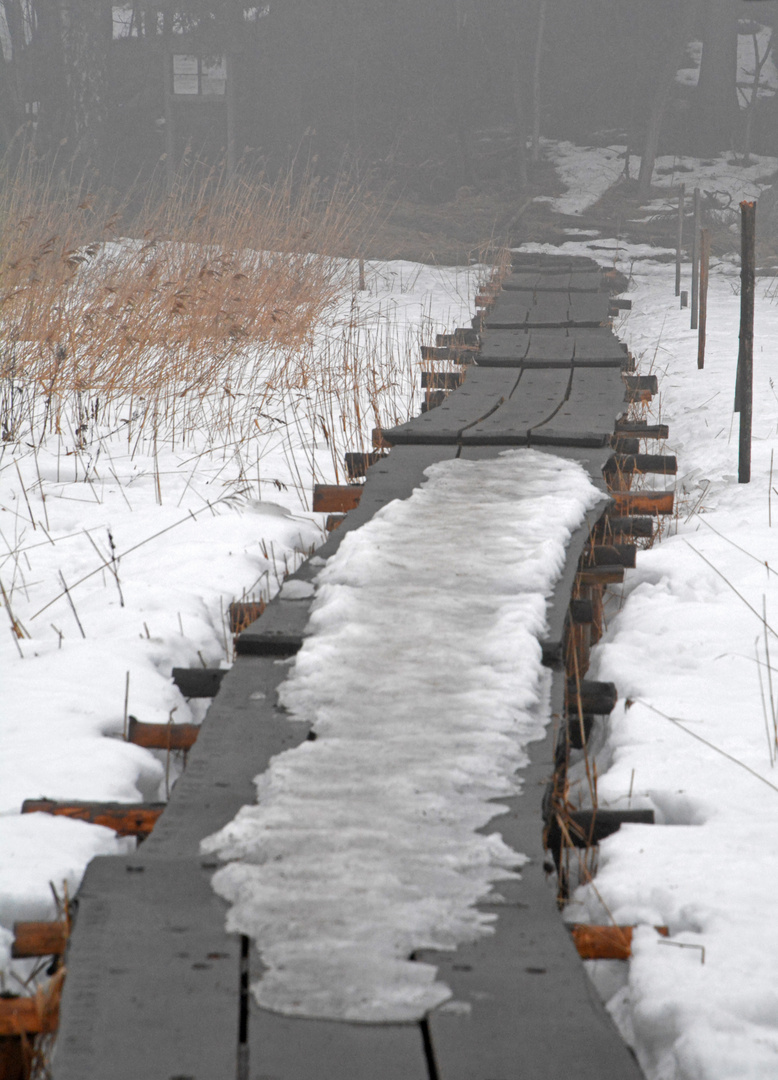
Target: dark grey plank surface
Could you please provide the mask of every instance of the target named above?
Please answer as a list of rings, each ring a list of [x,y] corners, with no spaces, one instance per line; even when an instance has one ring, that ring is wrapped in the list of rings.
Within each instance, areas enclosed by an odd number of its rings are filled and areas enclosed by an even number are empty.
[[[589,256],[579,256],[556,253],[527,252],[514,249],[510,252],[512,265],[516,270],[520,268],[529,270],[536,268],[544,273],[557,272],[586,271],[596,271],[600,269],[599,264]]]
[[[572,362],[582,366],[624,366],[629,362],[626,349],[607,328],[566,327],[556,328],[486,329],[481,336],[482,345],[477,357],[477,365],[485,367],[498,367],[565,366]]]
[[[408,422],[383,433],[384,439],[392,444],[410,443],[415,444],[456,443],[462,431],[477,422],[496,408],[509,397],[517,382],[518,373],[505,370],[475,367],[468,375],[462,386],[451,394],[443,405]]]
[[[530,439],[531,443],[539,445],[571,445],[604,446],[608,443],[618,417],[626,411],[624,384],[620,370],[611,368],[582,368],[574,369],[569,395],[563,405],[553,417],[532,430]]]
[[[258,1008],[252,998],[249,1020],[249,1080],[429,1080],[429,1074],[419,1025],[362,1025],[284,1017]]]
[[[513,395],[492,414],[463,432],[461,438],[462,445],[482,445],[513,446],[526,445],[531,430],[545,421],[563,404],[568,391],[572,369],[554,369],[547,370],[537,369],[522,370],[520,379]]]
[[[224,931],[225,906],[210,887],[211,871],[197,859],[162,860],[145,857],[142,849],[130,858],[97,858],[91,862],[79,891],[77,916],[66,960],[68,970],[52,1071],[57,1080],[229,1080],[235,1077],[238,1045],[240,940]]]
[[[271,757],[304,741],[310,729],[308,725],[290,721],[287,715],[277,708],[277,687],[288,674],[288,662],[260,657],[240,657],[228,673],[217,696],[208,710],[195,746],[188,754],[187,767],[173,788],[168,805],[141,849],[145,856],[175,857],[198,855],[200,840],[228,823],[243,805],[255,802],[254,777],[265,770]]]
[[[529,745],[530,762],[522,771],[522,794],[505,802],[506,812],[495,817],[483,831],[500,833],[507,844],[531,860],[520,869],[521,880],[499,882],[481,909],[496,916],[495,935],[451,952],[424,950],[417,959],[438,965],[438,977],[453,989],[455,1006],[448,1002],[430,1014],[427,1022],[439,1080],[557,1080],[568,1077],[578,1080],[641,1080],[642,1074],[591,985],[556,907],[555,880],[545,872],[540,825],[543,795],[553,771],[554,749],[563,717],[564,673],[554,672],[552,686],[552,719],[544,739]]]
[[[484,328],[503,329],[530,327],[602,326],[608,321],[609,300],[607,296],[596,293],[545,293],[501,292],[494,304],[484,315]]]

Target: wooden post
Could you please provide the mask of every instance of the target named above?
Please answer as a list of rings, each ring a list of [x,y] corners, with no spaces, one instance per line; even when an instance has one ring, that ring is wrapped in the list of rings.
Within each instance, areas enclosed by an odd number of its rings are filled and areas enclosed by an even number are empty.
[[[738,483],[749,483],[751,476],[751,438],[752,416],[753,354],[754,299],[755,277],[755,240],[756,202],[744,201],[740,203],[741,213],[741,312],[737,388],[736,393],[740,414]]]
[[[676,263],[675,296],[681,296],[681,277],[682,255],[683,229],[683,222],[685,207],[685,184],[681,184],[679,194],[676,237]]]
[[[703,369],[704,363],[706,339],[707,305],[709,274],[710,248],[710,230],[705,228],[700,230],[700,268],[699,291],[699,318],[698,341],[698,369]]]
[[[692,255],[691,311],[691,329],[698,329],[699,282],[699,243],[700,209],[701,201],[699,188],[694,188],[694,209]]]

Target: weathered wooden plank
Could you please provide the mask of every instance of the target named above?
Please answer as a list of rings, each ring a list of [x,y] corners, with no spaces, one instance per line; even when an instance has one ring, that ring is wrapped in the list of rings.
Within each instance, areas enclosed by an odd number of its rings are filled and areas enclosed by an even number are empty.
[[[495,329],[561,327],[599,327],[608,322],[608,297],[601,294],[533,293],[531,304],[529,294],[518,292],[503,292],[498,297],[494,305],[484,317],[484,329]]]
[[[630,491],[624,492],[618,491],[613,493],[614,509],[616,514],[625,516],[636,515],[668,515],[673,513],[674,505],[674,495],[672,491],[661,492],[639,491]]]
[[[475,424],[509,398],[517,382],[517,373],[495,369],[476,367],[469,375],[461,387],[452,393],[440,407],[415,418],[407,423],[383,432],[383,438],[391,444],[455,444],[464,430]]]
[[[570,293],[569,317],[572,324],[595,326],[607,324],[608,320],[608,315],[610,308],[610,302],[608,296],[603,294],[581,293]]]
[[[253,1080],[325,1080],[352,1077],[356,1080],[430,1080],[419,1024],[375,1025],[352,1024],[286,1017],[258,1008],[252,999],[248,1023],[249,1043],[248,1049],[249,1077]]]
[[[58,1080],[164,1080],[174,1077],[219,1080],[236,1076],[240,994],[239,974],[241,939],[225,932],[225,906],[210,887],[211,868],[198,859],[146,859],[141,852],[129,858],[96,858],[89,866],[77,897],[77,913],[68,953],[68,974],[64,990],[53,1071]]]
[[[533,428],[530,437],[531,443],[539,445],[573,445],[577,443],[585,445],[606,446],[611,438],[617,418],[624,412],[623,385],[620,371],[614,368],[574,368],[569,393],[559,410],[543,423]]]
[[[572,369],[523,369],[514,390],[497,410],[462,432],[460,438],[463,445],[521,446],[527,444],[530,432],[533,428],[549,418],[562,404],[568,391]]]

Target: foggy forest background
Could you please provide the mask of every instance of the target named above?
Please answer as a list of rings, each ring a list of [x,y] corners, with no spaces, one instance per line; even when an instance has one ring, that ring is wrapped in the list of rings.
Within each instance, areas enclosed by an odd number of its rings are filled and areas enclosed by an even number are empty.
[[[194,50],[206,65],[225,54],[229,60],[233,157],[241,168],[285,169],[302,146],[322,176],[339,171],[345,162],[425,199],[443,201],[465,186],[500,184],[524,188],[539,137],[625,143],[635,155],[648,151],[708,155],[722,151],[778,154],[778,98],[765,94],[748,110],[750,87],[738,86],[738,34],[752,36],[755,21],[772,28],[778,4],[743,0],[435,0],[275,0],[264,6],[225,0],[112,4],[107,0],[1,0],[0,11],[0,151],[9,162],[32,150],[37,161],[121,190],[158,172],[162,160],[213,165],[226,155],[227,127],[222,100],[203,100],[198,108],[178,109],[171,141],[170,55]],[[703,43],[698,85],[679,84],[674,73],[685,66],[688,41]]]

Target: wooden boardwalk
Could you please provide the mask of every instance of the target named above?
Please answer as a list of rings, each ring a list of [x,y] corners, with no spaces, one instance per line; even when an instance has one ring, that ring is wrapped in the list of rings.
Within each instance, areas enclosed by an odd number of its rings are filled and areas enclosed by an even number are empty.
[[[514,266],[495,302],[476,320],[480,347],[462,385],[443,404],[381,436],[393,449],[369,468],[359,502],[316,555],[325,558],[336,550],[344,535],[369,520],[387,501],[409,497],[430,464],[447,459],[493,457],[509,446],[534,446],[580,460],[602,492],[602,503],[570,543],[567,566],[550,605],[544,656],[553,670],[553,724],[544,741],[532,744],[521,796],[507,800],[488,827],[530,858],[518,881],[499,883],[482,909],[498,915],[495,935],[449,953],[419,953],[418,959],[434,963],[464,1009],[437,1008],[420,1024],[361,1025],[282,1017],[258,1008],[248,988],[261,972],[260,960],[245,938],[225,932],[225,905],[210,888],[215,862],[199,854],[199,841],[228,823],[244,804],[255,802],[254,777],[266,769],[271,756],[305,741],[309,729],[277,708],[276,689],[289,670],[277,661],[298,651],[306,630],[311,600],[277,598],[237,640],[238,658],[219,689],[165,811],[148,839],[130,857],[93,859],[78,895],[53,1073],[55,1080],[584,1080],[637,1080],[642,1075],[594,992],[557,907],[553,874],[549,877],[543,843],[542,804],[558,758],[558,732],[565,724],[569,693],[562,659],[571,597],[592,526],[611,505],[603,471],[614,458],[613,432],[627,408],[624,375],[631,361],[609,328],[608,281],[592,260],[514,254]],[[321,567],[307,562],[292,578],[310,582]]]

